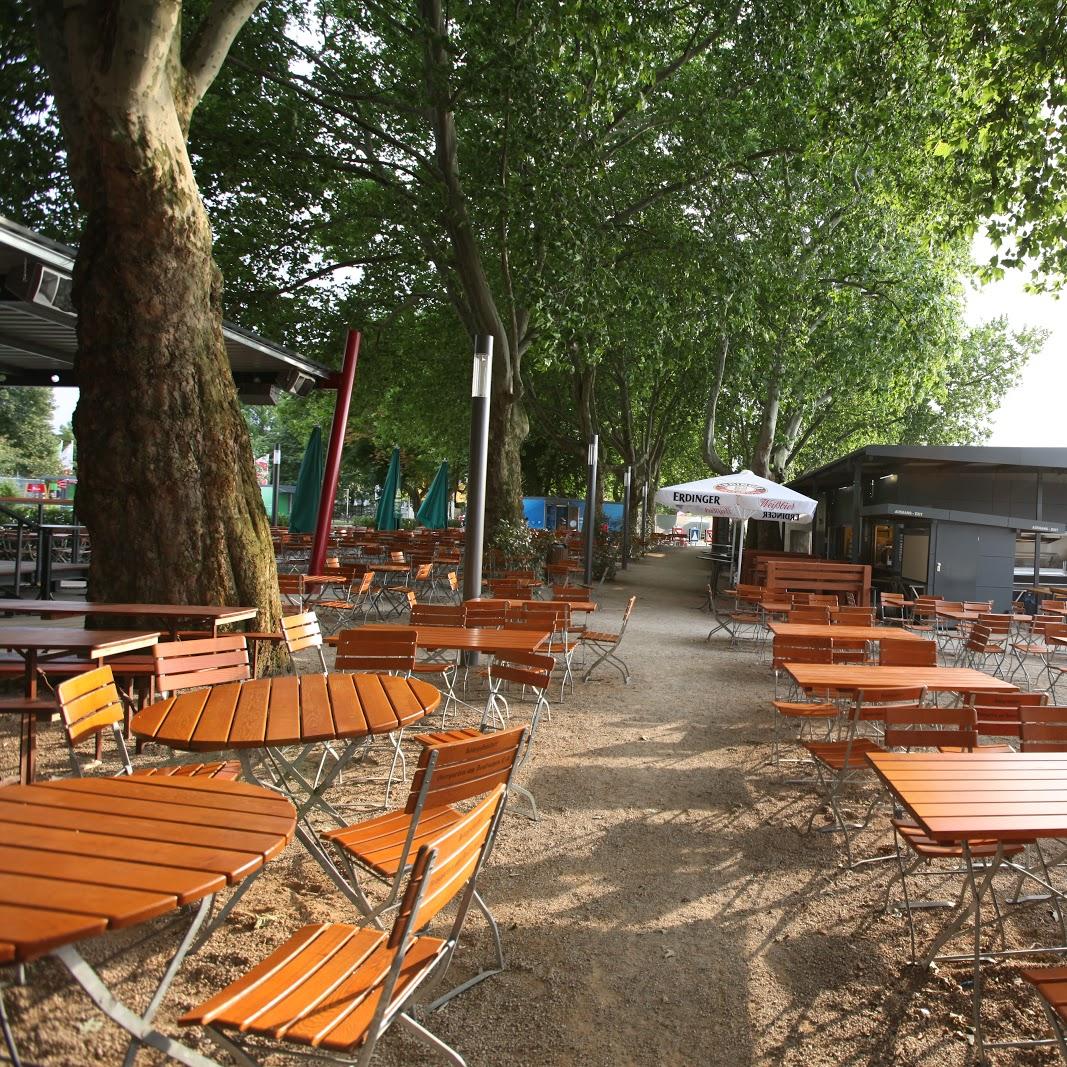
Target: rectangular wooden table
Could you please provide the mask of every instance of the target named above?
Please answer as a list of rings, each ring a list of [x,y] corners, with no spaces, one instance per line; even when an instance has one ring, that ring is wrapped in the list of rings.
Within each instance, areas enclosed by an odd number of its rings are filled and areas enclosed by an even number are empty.
[[[95,1003],[134,1038],[126,1062],[132,1063],[137,1044],[148,1044],[189,1067],[217,1067],[216,1062],[156,1030],[151,1020],[190,947],[213,927],[204,927],[216,892],[237,885],[231,901],[266,862],[280,854],[295,833],[296,815],[292,803],[275,792],[245,783],[206,778],[152,776],[61,780],[0,790],[0,961],[22,963],[50,954],[62,962]],[[77,944],[107,931],[131,927],[191,904],[198,905],[153,998],[141,1015],[120,1002],[79,952]]]
[[[922,686],[933,692],[1015,692],[1018,687],[1008,682],[972,668],[825,664],[785,663],[785,668],[800,688],[818,690],[850,690]]]
[[[772,621],[767,626],[774,635],[803,638],[822,637],[879,642],[883,640],[904,641],[922,640],[920,635],[893,627],[855,626],[844,624],[788,623]]]
[[[20,780],[24,785],[33,781],[35,768],[36,722],[38,708],[34,706],[38,699],[37,676],[40,663],[50,657],[66,655],[73,653],[100,664],[107,657],[152,646],[159,641],[159,631],[105,631],[63,626],[0,626],[0,649],[16,650],[24,660],[23,680],[23,700],[26,706],[21,711],[20,752]]]
[[[872,753],[866,756],[880,779],[932,840],[963,843],[964,861],[971,873],[971,904],[958,910],[957,915],[933,943],[925,962],[935,959],[942,946],[957,933],[972,913],[976,927],[971,958],[973,970],[972,1003],[976,1058],[981,1059],[983,1048],[997,1047],[998,1043],[984,1042],[981,1015],[983,958],[1064,952],[1067,947],[1030,945],[1022,949],[993,950],[980,944],[982,898],[990,891],[994,875],[1005,863],[1004,844],[1067,838],[1067,753]],[[997,851],[985,870],[974,867],[968,840],[997,841]],[[1061,909],[1066,899],[1050,882],[1029,873],[1025,865],[1010,864],[1021,877],[1036,877],[1042,893],[1053,892]]]
[[[452,650],[503,655],[509,652],[534,652],[551,637],[550,632],[449,626],[421,626],[416,626],[418,647],[429,651]],[[368,624],[360,629],[383,631],[409,628],[397,624],[375,623]],[[337,635],[326,638],[326,643],[336,645]]]
[[[218,626],[251,620],[257,616],[258,609],[254,607],[195,605],[106,603],[83,600],[33,601],[14,598],[1,598],[0,603],[0,614],[37,616],[47,619],[55,617],[101,616],[142,618],[164,623],[163,629],[168,630],[172,638],[177,636],[178,623],[183,620],[196,620],[210,625],[212,636],[217,636]]]

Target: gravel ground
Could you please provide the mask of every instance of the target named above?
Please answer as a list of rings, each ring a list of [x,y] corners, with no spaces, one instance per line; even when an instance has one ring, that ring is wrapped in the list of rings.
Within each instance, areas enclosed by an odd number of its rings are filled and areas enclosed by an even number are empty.
[[[705,641],[709,617],[698,610],[707,566],[693,550],[645,559],[600,592],[596,627],[614,628],[628,594],[640,597],[623,647],[634,677],[628,687],[611,671],[582,686],[545,721],[521,780],[538,797],[542,819],[507,816],[481,891],[501,922],[509,968],[432,1016],[427,1024],[472,1064],[804,1064],[969,1064],[967,971],[946,966],[932,972],[909,967],[905,921],[880,910],[891,864],[844,871],[832,834],[803,834],[812,802],[811,787],[787,780],[802,770],[769,766],[771,671],[752,654]],[[352,911],[295,843],[260,878],[208,946],[187,961],[159,1016],[162,1029],[178,1034],[174,1021],[184,1008],[215,992],[306,921],[354,919]],[[122,1037],[59,968],[45,960],[30,967],[27,985],[4,993],[26,1061],[50,1065],[121,1062]],[[85,953],[124,999],[143,1005],[175,940],[174,916],[85,944]],[[995,965],[987,989],[988,1036],[1046,1035],[1037,999],[1007,965]],[[473,913],[455,966],[457,978],[473,972],[490,954],[485,926]],[[433,1062],[423,1049],[397,1032],[380,1043],[376,1062],[393,1065]],[[869,856],[892,848],[882,815],[859,839],[858,852]],[[43,770],[64,773],[65,755],[55,728],[45,731]],[[1048,1050],[996,1055],[994,1063],[1057,1063]],[[1012,943],[1024,943],[1030,931],[1020,923],[1048,920],[1034,912],[1008,929]],[[345,783],[354,801],[380,795],[380,786]],[[7,723],[0,759],[9,766],[18,754]],[[922,927],[929,936],[944,914],[930,912]],[[167,1062],[144,1051],[137,1063]],[[269,1064],[300,1062],[279,1054]]]

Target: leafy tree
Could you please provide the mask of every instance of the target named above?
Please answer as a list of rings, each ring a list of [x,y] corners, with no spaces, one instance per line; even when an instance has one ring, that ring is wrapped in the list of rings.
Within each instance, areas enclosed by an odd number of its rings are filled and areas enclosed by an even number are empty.
[[[43,388],[9,388],[0,388],[0,439],[4,446],[0,451],[0,470],[27,476],[51,476],[60,474],[59,438],[52,428],[54,404],[51,390]]]

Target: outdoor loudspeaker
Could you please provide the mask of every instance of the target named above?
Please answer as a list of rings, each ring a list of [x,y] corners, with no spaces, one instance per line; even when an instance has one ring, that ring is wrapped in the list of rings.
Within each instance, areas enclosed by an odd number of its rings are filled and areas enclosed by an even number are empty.
[[[73,316],[75,312],[71,300],[71,289],[72,281],[69,275],[34,261],[28,260],[24,262],[22,271],[16,275],[8,275],[4,280],[5,287],[17,298],[26,302],[43,306]]]

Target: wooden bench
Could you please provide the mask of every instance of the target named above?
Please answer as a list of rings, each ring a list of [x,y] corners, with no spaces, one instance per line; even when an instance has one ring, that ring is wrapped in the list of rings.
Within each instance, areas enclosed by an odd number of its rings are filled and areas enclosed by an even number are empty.
[[[781,595],[796,592],[836,594],[841,602],[865,606],[871,604],[871,565],[837,563],[809,560],[770,560],[766,563],[767,576],[765,586],[769,593]]]

